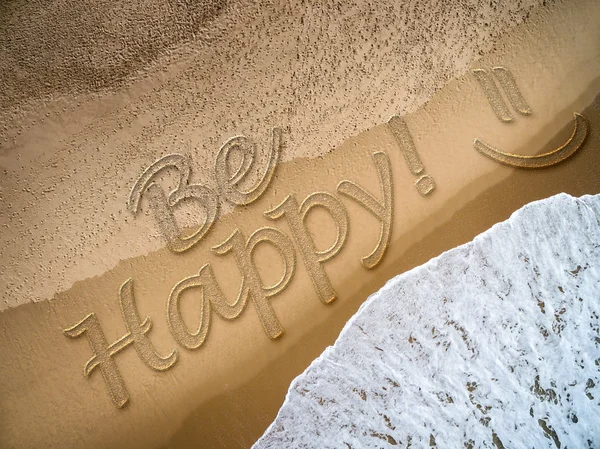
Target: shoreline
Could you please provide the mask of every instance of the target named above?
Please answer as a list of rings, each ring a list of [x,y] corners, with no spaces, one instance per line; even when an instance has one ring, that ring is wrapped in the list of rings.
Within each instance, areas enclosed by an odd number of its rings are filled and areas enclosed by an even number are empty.
[[[26,435],[34,445],[129,447],[134,444],[152,447],[187,447],[191,441],[202,441],[210,446],[246,447],[254,442],[271,422],[292,379],[334,341],[342,327],[364,301],[393,276],[420,265],[450,249],[467,242],[525,204],[563,191],[575,196],[600,192],[600,79],[597,75],[600,57],[582,36],[571,36],[575,48],[556,44],[555,53],[532,65],[531,58],[558,39],[555,26],[568,31],[570,22],[587,15],[585,9],[562,7],[541,11],[525,25],[519,25],[495,44],[499,50],[483,57],[470,68],[507,64],[517,77],[519,89],[533,106],[534,114],[508,125],[498,122],[471,72],[453,80],[415,112],[404,117],[425,171],[435,179],[436,190],[424,197],[414,187],[417,177],[410,172],[398,143],[386,123],[349,138],[333,150],[316,157],[298,156],[280,163],[268,191],[251,206],[223,213],[206,240],[183,254],[173,254],[165,246],[150,211],[124,225],[118,234],[95,246],[111,253],[106,259],[80,253],[89,273],[103,273],[82,278],[47,301],[29,302],[0,311],[1,357],[12,362],[0,368],[0,375],[10,387],[0,400],[2,414],[11,417],[0,428],[9,445],[18,444],[28,422],[39,424]],[[289,286],[270,302],[286,333],[279,339],[268,340],[251,302],[237,320],[228,323],[213,315],[213,323],[204,346],[193,352],[178,346],[169,330],[165,312],[171,289],[184,278],[195,275],[205,263],[210,263],[226,298],[236,298],[241,276],[232,255],[221,257],[209,251],[239,228],[248,238],[255,230],[273,226],[291,239],[291,227],[283,220],[270,222],[263,214],[292,192],[300,201],[318,190],[339,197],[349,216],[350,230],[342,252],[322,265],[339,297],[330,305],[321,304],[295,242],[296,270]],[[84,364],[92,355],[87,339],[69,340],[62,332],[91,312],[96,314],[109,344],[122,337],[126,330],[118,300],[119,286],[132,277],[140,319],[149,316],[153,325],[147,336],[161,356],[177,348],[181,359],[165,373],[148,370],[132,346],[113,356],[131,396],[131,404],[119,411],[112,405],[103,377],[97,372],[87,379],[82,375]],[[339,195],[338,186],[342,180],[351,180],[378,199],[382,194],[372,155],[381,150],[391,160],[394,188],[394,221],[390,243],[380,267],[366,271],[359,263],[376,245],[381,222],[360,205]],[[551,151],[565,142],[573,131],[572,112],[582,112],[592,125],[584,146],[563,163],[539,171],[511,169],[483,157],[472,146],[473,137],[481,137],[503,150],[530,155]],[[105,214],[117,214],[126,197],[118,193],[156,154],[146,148],[122,174],[121,186],[103,199],[94,196],[84,205]],[[330,246],[338,232],[330,217],[316,208],[306,223],[317,249]],[[277,253],[259,247],[253,261],[265,285],[275,284],[282,268]],[[197,328],[202,295],[188,294],[181,304],[181,315],[188,328]],[[48,202],[51,207],[74,198],[76,193],[57,183],[55,187],[67,189]],[[197,167],[212,167],[214,156],[209,152],[194,155]],[[35,256],[69,257],[51,245]],[[7,288],[16,303],[23,300],[22,290],[9,283]],[[77,169],[87,156],[74,151],[71,161]],[[198,182],[213,175],[211,170],[195,170]],[[48,261],[48,276],[56,278],[59,268]],[[103,231],[77,244],[89,247]],[[36,163],[33,154],[28,161],[10,160],[13,165]],[[38,281],[33,277],[21,281],[29,288]],[[51,413],[39,404],[50,404],[60,412]],[[269,130],[263,125],[259,134],[265,139]],[[85,227],[103,227],[103,223],[86,223]],[[53,288],[39,281],[39,291]],[[137,254],[133,257],[120,257],[123,251]],[[168,188],[172,180],[166,178],[161,186]],[[176,218],[186,219],[185,209]],[[90,184],[80,173],[82,185]],[[102,164],[93,169],[103,173]],[[12,248],[16,257],[21,247]]]

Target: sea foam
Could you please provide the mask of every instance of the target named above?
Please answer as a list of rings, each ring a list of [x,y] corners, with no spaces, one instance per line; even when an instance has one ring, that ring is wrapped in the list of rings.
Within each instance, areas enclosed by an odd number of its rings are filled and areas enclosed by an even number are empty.
[[[473,240],[391,280],[367,300],[345,326],[338,339],[293,382],[277,418],[253,448],[259,449],[274,448],[386,448],[390,447],[487,448],[592,448],[600,446],[600,195],[577,198],[562,194],[526,206]]]

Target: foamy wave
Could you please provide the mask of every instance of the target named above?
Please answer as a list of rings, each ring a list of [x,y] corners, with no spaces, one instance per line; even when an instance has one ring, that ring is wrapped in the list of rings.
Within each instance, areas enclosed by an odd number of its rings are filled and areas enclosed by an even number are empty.
[[[398,276],[369,298],[346,326],[334,346],[329,348],[291,385],[283,407],[255,448],[371,448],[435,446],[439,448],[486,447],[561,447],[578,448],[599,447],[600,395],[600,195],[576,198],[563,194],[528,205],[469,243],[445,253],[422,266]]]

